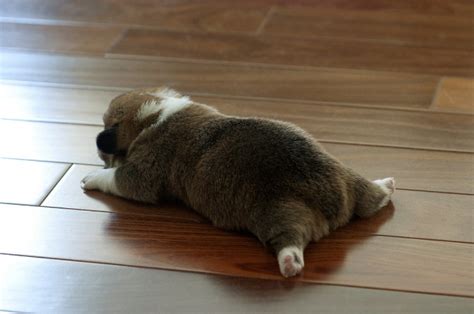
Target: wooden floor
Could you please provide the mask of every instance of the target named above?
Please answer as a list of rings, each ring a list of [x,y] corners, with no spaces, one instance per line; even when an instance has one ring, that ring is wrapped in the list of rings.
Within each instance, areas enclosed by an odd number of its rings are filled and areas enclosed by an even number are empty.
[[[2,3],[0,11],[0,118],[0,311],[59,313],[222,313],[226,312],[323,313],[471,313],[474,309],[473,227],[474,199],[474,3],[469,0],[390,0],[318,1],[174,1],[52,0],[34,1],[10,0]],[[283,280],[274,257],[253,236],[214,229],[207,220],[188,209],[175,204],[148,206],[93,192],[84,194],[78,185],[82,177],[101,166],[93,140],[102,127],[101,116],[112,97],[133,87],[168,85],[229,114],[275,118],[296,123],[320,140],[329,152],[370,179],[395,175],[398,187],[391,204],[370,220],[357,220],[307,248],[305,273],[296,278]]]

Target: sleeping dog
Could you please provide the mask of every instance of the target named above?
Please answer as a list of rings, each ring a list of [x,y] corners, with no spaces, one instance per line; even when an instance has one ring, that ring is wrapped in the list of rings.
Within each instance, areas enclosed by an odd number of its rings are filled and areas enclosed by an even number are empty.
[[[173,90],[166,88],[155,88],[128,92],[113,99],[103,118],[105,129],[96,137],[99,154],[107,166],[90,174],[82,180],[81,185],[84,190],[98,190],[137,201],[156,204],[166,199],[178,199],[212,221],[215,226],[226,229],[251,231],[265,246],[270,247],[276,255],[281,273],[285,277],[293,276],[301,272],[304,266],[303,252],[309,241],[317,241],[333,230],[348,223],[353,216],[367,217],[372,215],[388,203],[395,188],[393,178],[369,181],[345,166],[329,154],[305,131],[290,123],[260,118],[245,118],[225,115],[206,105],[195,102]]]

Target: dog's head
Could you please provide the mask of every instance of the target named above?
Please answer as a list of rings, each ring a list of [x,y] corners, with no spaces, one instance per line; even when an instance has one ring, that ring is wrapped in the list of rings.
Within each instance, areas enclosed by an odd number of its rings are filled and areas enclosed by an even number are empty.
[[[133,91],[121,95],[112,100],[107,110],[103,116],[104,130],[98,134],[96,142],[100,157],[106,162],[106,167],[113,167],[124,161],[130,146],[142,131],[146,128],[160,120],[171,112],[178,110],[191,103],[190,99],[181,95],[173,90],[165,88],[153,88]]]

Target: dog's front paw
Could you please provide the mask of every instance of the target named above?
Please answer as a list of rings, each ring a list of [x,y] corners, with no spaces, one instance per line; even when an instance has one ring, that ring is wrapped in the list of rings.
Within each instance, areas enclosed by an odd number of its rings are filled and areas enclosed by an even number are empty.
[[[81,188],[85,190],[99,190],[105,192],[110,192],[114,183],[114,175],[115,169],[100,169],[90,173],[82,179],[81,184]]]
[[[99,169],[101,170],[96,170],[90,173],[82,179],[81,184],[81,188],[85,190],[94,190],[99,189],[101,179],[102,175],[101,172],[106,169]]]

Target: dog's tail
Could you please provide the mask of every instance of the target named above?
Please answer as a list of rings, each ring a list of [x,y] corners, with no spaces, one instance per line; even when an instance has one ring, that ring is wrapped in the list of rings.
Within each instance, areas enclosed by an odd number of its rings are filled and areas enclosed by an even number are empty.
[[[361,177],[358,178],[356,185],[356,199],[355,214],[361,217],[368,217],[373,215],[380,209],[387,205],[391,198],[391,196],[395,190],[395,179],[392,177],[371,181]]]

